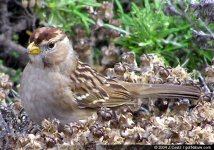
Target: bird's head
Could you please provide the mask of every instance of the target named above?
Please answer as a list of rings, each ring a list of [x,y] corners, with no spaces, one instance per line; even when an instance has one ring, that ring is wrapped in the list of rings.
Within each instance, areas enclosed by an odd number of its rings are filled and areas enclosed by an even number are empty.
[[[37,65],[42,64],[40,65],[49,66],[56,65],[61,63],[67,59],[68,55],[72,54],[73,50],[72,45],[65,33],[60,30],[60,29],[52,27],[43,27],[35,30],[32,34],[30,38],[30,43],[27,48],[27,51],[30,58],[30,62]]]

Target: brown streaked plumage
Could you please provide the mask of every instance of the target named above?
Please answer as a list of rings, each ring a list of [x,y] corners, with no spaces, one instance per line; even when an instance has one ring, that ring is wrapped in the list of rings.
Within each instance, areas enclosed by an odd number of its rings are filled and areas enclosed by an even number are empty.
[[[111,80],[99,74],[89,66],[79,61],[75,52],[73,51],[72,46],[68,39],[62,31],[56,28],[51,28],[46,27],[35,30],[30,39],[31,44],[29,45],[28,49],[31,62],[26,67],[23,73],[21,84],[20,93],[23,106],[32,119],[39,122],[45,118],[58,119],[63,123],[67,123],[81,119],[84,119],[91,115],[98,107],[116,107],[125,104],[134,104],[136,98],[153,96],[160,97],[191,98],[196,99],[200,97],[201,93],[200,88],[193,86],[167,85],[162,85],[134,83],[129,83],[115,80]]]
[[[52,27],[48,28],[44,27],[43,28],[39,28],[33,32],[31,36],[30,37],[30,43],[33,42],[35,42],[36,45],[39,45],[42,41],[46,40],[45,41],[51,40],[49,39],[53,38],[59,34],[63,33],[62,32],[56,28]]]

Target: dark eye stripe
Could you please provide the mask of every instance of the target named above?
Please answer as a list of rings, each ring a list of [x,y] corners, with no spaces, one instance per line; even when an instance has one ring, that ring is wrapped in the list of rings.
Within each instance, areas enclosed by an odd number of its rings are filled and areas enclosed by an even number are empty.
[[[67,36],[65,35],[64,35],[60,37],[57,41],[61,41]]]
[[[58,39],[54,41],[51,41],[52,44],[56,44],[56,43],[61,41],[67,36],[65,35],[62,36]]]
[[[50,49],[54,47],[56,43],[61,41],[67,36],[65,35],[62,36],[58,39],[54,41],[52,41],[48,43],[42,44],[42,48],[43,46],[45,51],[46,51],[50,50],[52,50]],[[50,44],[54,44],[54,46],[52,47],[50,47],[49,43]]]

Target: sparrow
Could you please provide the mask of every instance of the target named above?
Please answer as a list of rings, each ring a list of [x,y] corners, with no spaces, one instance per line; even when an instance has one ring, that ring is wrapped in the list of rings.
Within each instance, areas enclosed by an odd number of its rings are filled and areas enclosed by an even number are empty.
[[[82,62],[78,58],[78,54],[73,50],[71,42],[64,32],[57,28],[51,27],[43,27],[35,30],[32,34],[29,40],[30,41],[27,50],[30,60],[23,72],[20,85],[20,96],[22,105],[32,120],[36,122],[40,122],[44,119],[58,119],[63,124],[65,124],[76,121],[86,119],[94,113],[99,108],[104,107],[113,108],[124,105],[132,105],[137,102],[135,101],[137,98],[148,97],[159,97],[182,98],[198,99],[201,95],[201,91],[199,87],[193,86],[162,84],[151,84],[133,83],[109,79],[97,72],[88,65]]]

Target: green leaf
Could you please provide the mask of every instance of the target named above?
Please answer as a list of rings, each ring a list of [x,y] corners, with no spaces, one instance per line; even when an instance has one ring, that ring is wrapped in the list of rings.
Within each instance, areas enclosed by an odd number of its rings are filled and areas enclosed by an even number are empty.
[[[110,28],[125,34],[128,35],[129,35],[131,34],[127,31],[123,30],[123,29],[110,24],[104,24],[104,27]]]
[[[122,6],[118,0],[115,0],[116,4],[118,8],[118,10],[121,15],[124,15],[124,12]]]

